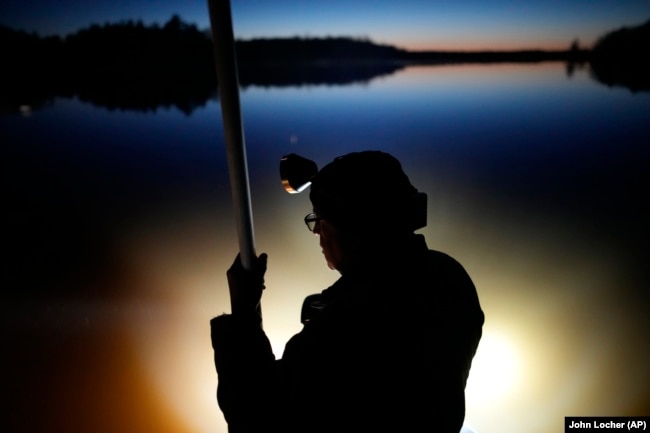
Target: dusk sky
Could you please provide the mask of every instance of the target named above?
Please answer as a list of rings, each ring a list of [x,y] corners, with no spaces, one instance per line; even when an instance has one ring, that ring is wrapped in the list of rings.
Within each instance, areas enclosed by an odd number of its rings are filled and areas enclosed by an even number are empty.
[[[640,24],[650,19],[650,0],[418,0],[231,0],[236,38],[244,39],[259,37],[296,36],[344,36],[367,37],[376,42],[387,43],[410,49],[477,49],[566,48],[577,38],[583,46],[589,46],[600,36],[613,29]],[[3,0],[0,6],[0,24],[42,35],[68,34],[94,23],[117,22],[131,19],[142,20],[145,24],[164,23],[174,14],[179,14],[184,21],[197,24],[202,30],[209,27],[207,0]]]

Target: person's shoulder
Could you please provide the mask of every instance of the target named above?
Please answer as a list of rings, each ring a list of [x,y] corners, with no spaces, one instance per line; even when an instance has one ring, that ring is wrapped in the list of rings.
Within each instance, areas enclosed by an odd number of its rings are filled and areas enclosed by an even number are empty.
[[[455,258],[444,252],[431,249],[427,251],[425,264],[421,268],[422,276],[440,287],[446,287],[448,293],[455,293],[456,296],[465,296],[476,297],[476,288],[472,279],[464,266]]]
[[[436,260],[453,262],[458,263],[458,261],[448,253],[442,251],[431,249],[427,249],[427,253],[431,258]]]
[[[437,250],[429,249],[426,254],[427,260],[438,266],[442,266],[446,267],[450,269],[462,270],[464,272],[464,267],[458,260],[447,253]]]
[[[440,284],[447,289],[437,292],[447,294],[449,300],[453,300],[453,303],[461,303],[458,305],[472,305],[476,306],[476,310],[480,312],[480,305],[477,290],[474,282],[462,264],[452,256],[444,252],[434,250],[430,250],[426,253],[430,261],[425,272],[438,284]],[[478,314],[482,317],[482,313]]]
[[[436,249],[429,248],[423,235],[417,235],[413,237],[414,241],[413,244],[420,257],[426,261],[428,266],[434,265],[438,267],[456,268],[454,269],[464,270],[464,268],[458,260],[447,253]]]

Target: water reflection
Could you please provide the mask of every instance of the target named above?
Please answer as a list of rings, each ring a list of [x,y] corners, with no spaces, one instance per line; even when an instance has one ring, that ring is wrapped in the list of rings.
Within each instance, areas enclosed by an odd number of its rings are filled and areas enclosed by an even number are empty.
[[[134,70],[135,77],[118,77],[104,71],[100,76],[88,76],[68,78],[74,82],[61,88],[37,82],[41,77],[40,71],[29,71],[39,78],[14,77],[4,82],[5,94],[0,104],[0,114],[20,113],[29,116],[33,111],[48,108],[56,98],[74,98],[107,110],[151,112],[165,111],[172,108],[190,115],[218,98],[216,81],[208,66],[208,74],[204,69],[200,76],[167,77],[163,76],[153,79],[149,76],[141,77],[139,71]],[[357,64],[301,64],[285,66],[251,65],[240,70],[240,85],[243,90],[261,87],[291,89],[303,87],[366,85],[399,73],[409,67],[405,63],[361,63]],[[566,76],[570,79],[578,72],[588,71],[591,78],[602,85],[626,88],[633,92],[647,92],[648,84],[643,70],[639,71],[634,65],[627,67],[634,72],[621,73],[614,64],[602,63],[569,62],[565,63]],[[455,65],[442,63],[436,66],[443,69]],[[481,63],[475,63],[474,67],[481,67]],[[524,68],[527,63],[520,63]]]
[[[303,297],[332,283],[338,276],[326,268],[315,239],[303,228],[302,217],[310,209],[307,197],[286,195],[278,182],[278,157],[293,150],[324,164],[337,155],[362,147],[389,151],[401,159],[416,186],[430,194],[429,225],[425,231],[430,247],[448,252],[463,262],[476,282],[486,314],[485,344],[480,346],[468,387],[468,421],[478,432],[559,432],[565,415],[647,414],[649,363],[645,252],[647,214],[642,203],[647,176],[648,97],[596,86],[581,70],[567,81],[561,63],[537,65],[410,68],[363,86],[290,88],[249,87],[241,94],[248,144],[258,250],[269,253],[268,289],[264,296],[265,325],[278,355],[288,337],[299,330],[299,308]],[[8,209],[9,284],[2,303],[2,338],[13,350],[2,362],[3,370],[15,372],[8,391],[15,397],[9,409],[11,431],[36,431],[46,424],[50,431],[226,431],[214,397],[216,382],[209,344],[209,318],[229,309],[224,276],[236,249],[218,104],[212,100],[189,116],[168,108],[154,113],[106,112],[72,100],[57,100],[53,107],[26,117],[0,117],[0,124],[7,151]]]

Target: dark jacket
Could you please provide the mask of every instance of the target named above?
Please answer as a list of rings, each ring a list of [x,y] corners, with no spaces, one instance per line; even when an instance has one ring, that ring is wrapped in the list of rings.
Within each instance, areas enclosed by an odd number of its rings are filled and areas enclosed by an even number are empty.
[[[282,358],[275,361],[269,342],[255,317],[223,315],[212,320],[212,340],[219,379],[218,400],[232,433],[249,432],[309,432],[422,431],[459,433],[465,413],[464,390],[472,359],[480,339],[484,318],[473,283],[461,265],[448,255],[427,249],[423,236],[414,236],[407,244],[396,246],[391,257],[374,258],[348,272],[316,299],[307,299],[318,311],[286,345]]]

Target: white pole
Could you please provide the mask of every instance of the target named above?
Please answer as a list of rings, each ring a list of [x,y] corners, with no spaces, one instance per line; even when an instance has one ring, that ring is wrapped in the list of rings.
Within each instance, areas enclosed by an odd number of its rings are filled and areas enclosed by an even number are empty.
[[[216,67],[218,86],[226,145],[230,178],[231,189],[238,233],[239,247],[242,263],[245,269],[251,269],[253,261],[256,256],[255,249],[253,224],[245,143],[240,104],[235,45],[230,5],[229,0],[208,0]]]

